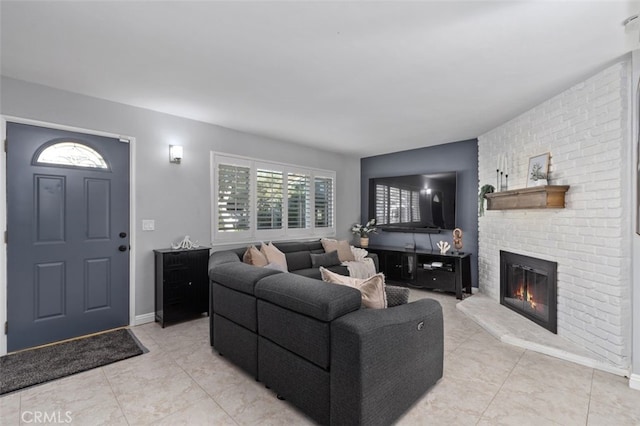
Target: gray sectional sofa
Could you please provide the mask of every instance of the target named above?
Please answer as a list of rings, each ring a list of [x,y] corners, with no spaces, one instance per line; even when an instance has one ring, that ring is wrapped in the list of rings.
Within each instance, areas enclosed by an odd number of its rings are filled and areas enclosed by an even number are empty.
[[[436,300],[426,299],[378,310],[361,308],[361,294],[356,288],[321,282],[311,270],[310,252],[322,253],[322,244],[315,242],[274,243],[286,256],[291,274],[249,265],[241,261],[244,249],[213,252],[210,258],[209,268],[211,304],[210,329],[211,345],[221,354],[263,383],[318,423],[336,425],[386,425],[396,420],[443,375],[443,322],[441,306]]]

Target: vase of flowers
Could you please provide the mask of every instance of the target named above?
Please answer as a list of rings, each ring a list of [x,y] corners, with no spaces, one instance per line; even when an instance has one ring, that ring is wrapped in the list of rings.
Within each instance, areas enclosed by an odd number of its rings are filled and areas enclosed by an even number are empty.
[[[360,247],[368,247],[369,239],[369,234],[377,232],[376,221],[375,219],[371,219],[364,225],[358,224],[358,223],[352,226],[351,231],[354,235],[357,235],[360,239]]]

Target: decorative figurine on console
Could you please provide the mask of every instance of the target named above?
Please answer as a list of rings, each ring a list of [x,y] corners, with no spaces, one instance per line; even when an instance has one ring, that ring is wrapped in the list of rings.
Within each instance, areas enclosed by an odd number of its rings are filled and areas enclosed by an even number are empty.
[[[171,244],[172,249],[177,250],[183,249],[184,250],[188,250],[200,247],[198,240],[194,242],[190,240],[190,236],[186,235],[182,241],[177,244]]]
[[[460,251],[463,247],[463,231],[459,228],[455,228],[453,231],[453,243],[455,250],[457,253],[461,253]]]
[[[444,241],[439,241],[437,245],[437,246],[440,250],[441,255],[442,254],[446,254],[446,253],[450,248],[451,247],[450,244]]]

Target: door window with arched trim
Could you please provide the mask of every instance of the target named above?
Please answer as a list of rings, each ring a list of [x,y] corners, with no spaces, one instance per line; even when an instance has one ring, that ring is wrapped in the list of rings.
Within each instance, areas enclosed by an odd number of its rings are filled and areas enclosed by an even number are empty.
[[[50,145],[41,151],[37,156],[35,163],[38,164],[57,165],[61,166],[91,168],[104,169],[108,170],[110,168],[102,155],[92,148],[86,145],[76,142],[66,141],[64,142],[58,142]]]

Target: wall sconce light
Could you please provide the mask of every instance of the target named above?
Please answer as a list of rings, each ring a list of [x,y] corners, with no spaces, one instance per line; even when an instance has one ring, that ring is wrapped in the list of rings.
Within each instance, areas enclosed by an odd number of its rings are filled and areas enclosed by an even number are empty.
[[[170,158],[170,163],[173,163],[180,164],[183,157],[183,147],[178,145],[170,145],[170,152],[169,150]]]

